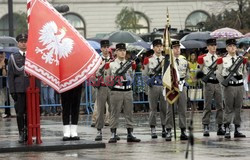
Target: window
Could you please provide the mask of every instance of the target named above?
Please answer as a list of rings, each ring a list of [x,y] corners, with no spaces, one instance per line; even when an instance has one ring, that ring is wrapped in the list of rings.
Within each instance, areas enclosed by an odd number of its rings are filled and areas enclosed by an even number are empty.
[[[186,20],[185,24],[185,28],[188,29],[192,30],[193,31],[202,31],[204,28],[204,23],[208,20],[206,19],[210,18],[209,14],[204,11],[195,11],[190,14],[189,15]]]
[[[73,27],[75,27],[76,30],[84,37],[86,37],[86,33],[85,24],[84,20],[78,15],[74,13],[68,13],[64,15],[64,16]]]
[[[15,36],[16,36],[21,33],[27,32],[27,26],[26,17],[27,17],[25,13],[21,13],[21,14],[14,13],[13,16],[14,35]],[[4,15],[0,20],[0,36],[5,36],[9,35],[9,23],[8,14]]]
[[[139,26],[136,30],[137,35],[138,34],[142,34],[147,33],[150,31],[148,18],[142,13],[138,12],[135,12],[136,16],[139,18],[138,25]]]

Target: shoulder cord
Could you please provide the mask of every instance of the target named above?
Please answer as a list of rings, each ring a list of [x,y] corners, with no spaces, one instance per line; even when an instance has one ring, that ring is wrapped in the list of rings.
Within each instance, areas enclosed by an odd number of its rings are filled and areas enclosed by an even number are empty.
[[[13,67],[15,67],[17,71],[21,72],[24,71],[24,64],[22,67],[18,67],[16,64],[13,54],[11,54],[11,59],[13,63],[11,64],[15,66]]]

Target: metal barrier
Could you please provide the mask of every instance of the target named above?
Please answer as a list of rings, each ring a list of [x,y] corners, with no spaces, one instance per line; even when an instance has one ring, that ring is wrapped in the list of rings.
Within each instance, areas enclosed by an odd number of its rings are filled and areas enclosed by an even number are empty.
[[[140,104],[145,105],[149,103],[149,102],[147,98],[147,92],[148,88],[147,84],[145,82],[141,72],[136,72],[133,81],[133,99],[134,97],[133,104],[136,105]],[[90,114],[92,111],[93,113],[93,108],[95,101],[95,91],[96,89],[89,85],[90,84],[86,81],[85,80],[83,87],[82,96],[80,106],[85,107],[87,114]],[[57,107],[61,106],[60,102],[60,98],[58,98],[58,99],[55,104],[41,104],[40,107]],[[1,105],[0,103],[0,109],[5,108],[12,108],[15,106],[11,105]],[[203,97],[202,99],[190,100],[193,101],[204,101]],[[8,96],[8,82],[6,85],[7,86],[5,89]],[[0,76],[0,85],[2,84],[1,82],[2,76]],[[58,93],[54,94],[57,96],[60,97]],[[0,86],[0,90],[2,87],[3,86]]]

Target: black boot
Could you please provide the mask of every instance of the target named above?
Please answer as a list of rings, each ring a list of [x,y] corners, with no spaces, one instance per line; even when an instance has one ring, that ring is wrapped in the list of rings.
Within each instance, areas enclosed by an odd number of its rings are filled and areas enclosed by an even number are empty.
[[[234,136],[236,138],[245,138],[246,136],[238,131],[238,127],[239,129],[240,125],[235,125],[235,129]]]
[[[133,128],[127,128],[127,135],[128,133],[127,138],[127,142],[140,142],[141,140],[136,138],[133,134]]]
[[[185,132],[187,130],[185,128],[181,128],[181,131],[180,140],[188,140],[188,138]]]
[[[204,129],[203,136],[208,137],[210,136],[209,131],[209,125],[204,125]]]
[[[25,142],[25,138],[24,133],[22,130],[19,135],[19,139],[18,142],[20,143],[24,143]]]
[[[95,141],[102,141],[102,130],[101,129],[97,129],[97,135],[95,139]]]
[[[162,125],[162,138],[165,138],[166,136],[166,134],[165,125]]]
[[[116,134],[115,136],[118,142],[120,139],[120,137]]]
[[[168,128],[166,129],[167,133],[166,131],[166,136],[165,140],[167,141],[171,141],[172,136],[171,129],[172,128]]]
[[[112,128],[110,129],[112,134],[110,140],[109,138],[109,143],[117,143],[116,134],[116,128]]]
[[[151,128],[151,137],[152,139],[156,139],[157,137],[155,126],[150,126]]]
[[[230,125],[228,124],[223,125],[225,126],[225,137],[226,139],[230,139],[231,138],[230,131]]]
[[[225,132],[222,127],[222,124],[218,124],[217,136],[218,135],[223,135],[224,137],[225,133]]]

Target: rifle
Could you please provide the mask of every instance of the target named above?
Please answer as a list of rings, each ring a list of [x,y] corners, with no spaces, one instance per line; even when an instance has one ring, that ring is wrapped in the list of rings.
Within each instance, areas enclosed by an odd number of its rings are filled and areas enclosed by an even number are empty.
[[[207,75],[203,77],[202,80],[204,83],[207,83],[210,77],[213,77],[211,78],[216,79],[215,74],[214,73],[217,67],[217,60],[216,60],[207,68],[209,68],[209,72],[206,74]]]
[[[157,76],[161,73],[159,72],[162,72],[162,66],[161,68],[162,61],[165,59],[163,58],[161,62],[157,64],[158,65],[154,68],[153,68],[152,72],[155,73],[149,78],[151,79],[149,79],[147,84],[151,87],[152,87],[152,81],[154,81],[156,77]]]
[[[108,86],[110,89],[113,89],[114,87],[118,82],[119,77],[123,76],[124,78],[125,74],[132,65],[132,61],[136,60],[142,53],[144,50],[145,49],[141,49],[136,56],[135,56],[131,59],[125,62],[121,67],[117,69],[114,75],[114,79],[113,82],[114,82],[113,84]]]
[[[100,76],[95,77],[97,78],[97,80],[94,86],[95,88],[99,89],[101,85],[100,82],[101,84],[100,80],[101,82],[104,75],[104,70],[106,63],[105,61],[105,63],[102,67],[102,69],[101,67],[99,71],[100,75]],[[106,61],[108,61],[112,58],[110,58]]]
[[[239,68],[243,62],[244,60],[244,56],[250,49],[250,46],[245,53],[244,54],[244,55],[238,57],[237,57],[236,61],[232,64],[228,70],[229,72],[229,76],[228,74],[227,78],[224,79],[221,84],[226,87],[227,87],[230,80],[234,81],[234,82],[238,81],[233,77],[235,73],[236,75]]]

